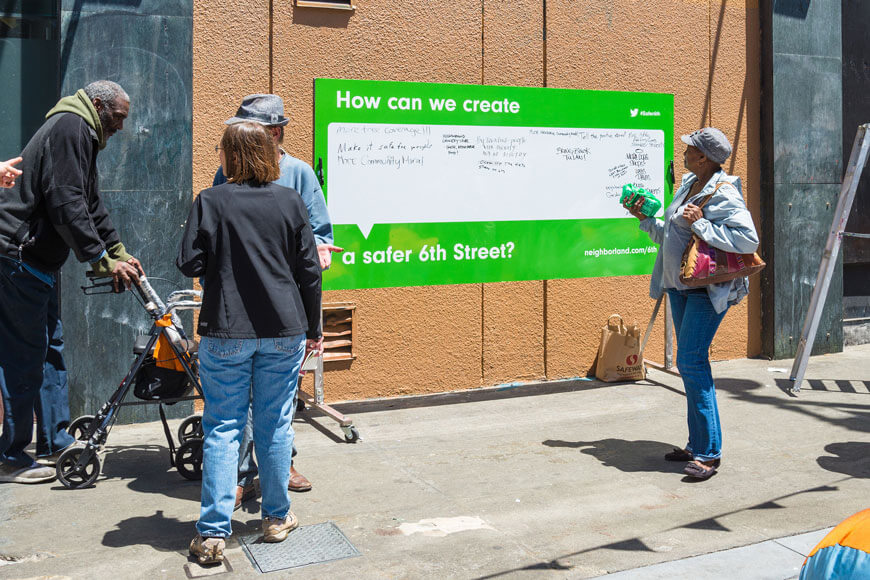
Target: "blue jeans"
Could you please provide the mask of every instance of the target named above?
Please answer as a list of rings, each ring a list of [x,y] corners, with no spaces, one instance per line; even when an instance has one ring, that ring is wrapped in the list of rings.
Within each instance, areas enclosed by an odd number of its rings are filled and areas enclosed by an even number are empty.
[[[253,416],[253,436],[259,458],[263,517],[283,518],[287,516],[290,506],[288,486],[293,438],[292,422],[298,375],[305,349],[305,334],[290,337],[259,339],[222,339],[203,337],[199,349],[200,374],[205,400],[202,423],[204,432],[203,471],[200,518],[195,527],[203,537],[228,537],[232,532],[231,524],[237,481],[240,444],[250,406]]]
[[[58,304],[57,289],[53,289],[49,305],[46,332],[48,340],[48,347],[43,368],[43,380],[38,397],[35,403],[36,425],[36,453],[38,457],[50,455],[70,445],[75,440],[66,430],[70,422],[69,399],[67,372],[63,355],[64,344],[62,323],[58,315]]]
[[[19,263],[5,258],[0,258],[0,386],[4,407],[3,430],[0,440],[0,461],[20,467],[32,466],[34,460],[24,450],[32,442],[34,410],[39,415],[38,454],[49,454],[70,445],[74,440],[64,429],[69,422],[68,393],[62,354],[62,328],[59,321],[57,290],[34,276]],[[45,376],[45,369],[50,369],[49,377]]]
[[[253,485],[254,481],[258,474],[258,468],[254,456],[253,419],[251,410],[249,409],[247,420],[244,430],[240,446],[240,453],[238,479],[238,486],[248,486]],[[296,444],[294,438],[291,457],[291,467],[292,465],[292,460],[297,454]],[[294,416],[295,414],[295,405],[294,407]]]
[[[709,461],[721,457],[722,436],[715,390],[709,359],[709,350],[714,336],[727,311],[716,313],[705,289],[678,290],[667,289],[677,338],[677,366],[683,381],[687,399],[689,440],[686,448],[699,461]]]

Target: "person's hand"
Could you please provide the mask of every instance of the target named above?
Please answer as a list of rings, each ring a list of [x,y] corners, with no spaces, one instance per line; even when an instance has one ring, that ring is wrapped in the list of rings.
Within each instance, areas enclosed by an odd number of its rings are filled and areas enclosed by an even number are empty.
[[[305,357],[311,352],[314,356],[321,356],[323,353],[323,336],[317,339],[306,339],[305,350]]]
[[[5,161],[0,161],[0,187],[9,188],[14,187],[16,178],[22,174],[22,171],[13,166],[23,161],[21,156]]]
[[[642,221],[648,217],[641,212],[641,208],[645,200],[642,196],[638,196],[636,200],[632,203],[628,201],[623,204],[623,207],[630,212],[633,216]]]
[[[703,218],[703,213],[700,207],[690,203],[684,208],[683,215],[684,219],[691,225],[692,224],[699,219]]]
[[[127,262],[118,261],[112,271],[113,283],[116,292],[122,291],[120,284],[123,284],[129,290],[134,283],[139,284],[139,273],[136,267]]]
[[[318,244],[317,247],[318,256],[321,268],[323,270],[329,269],[331,265],[331,253],[335,252],[338,253],[345,251],[343,248],[330,244]]]
[[[126,262],[132,266],[136,269],[138,273],[144,276],[145,274],[144,270],[140,262],[136,258],[131,256]]]
[[[322,356],[323,352],[323,338],[322,336],[318,339],[306,339],[305,350],[303,357],[303,363],[308,359],[309,355],[314,356]],[[300,369],[299,373],[300,377],[305,376],[308,371]]]

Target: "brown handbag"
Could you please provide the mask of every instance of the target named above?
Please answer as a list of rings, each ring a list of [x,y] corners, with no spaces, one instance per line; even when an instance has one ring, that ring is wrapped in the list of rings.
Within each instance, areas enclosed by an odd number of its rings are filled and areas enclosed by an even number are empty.
[[[688,287],[698,287],[725,282],[738,278],[746,277],[761,271],[767,265],[757,253],[741,254],[729,252],[710,246],[694,233],[692,238],[683,254],[680,275],[680,281]],[[711,194],[707,196],[697,207],[702,208],[712,198],[714,193],[723,184],[719,183]]]

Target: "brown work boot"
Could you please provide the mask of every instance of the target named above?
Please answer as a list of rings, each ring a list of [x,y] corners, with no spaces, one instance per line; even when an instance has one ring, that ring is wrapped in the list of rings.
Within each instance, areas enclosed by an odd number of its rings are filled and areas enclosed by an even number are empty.
[[[204,538],[198,534],[191,542],[189,548],[190,554],[197,558],[199,565],[210,565],[222,563],[224,559],[223,551],[225,547],[225,539],[218,537],[212,537]]]
[[[236,490],[234,511],[240,509],[243,503],[257,497],[257,492],[256,485],[253,483],[246,486],[237,485]]]
[[[301,492],[312,490],[312,484],[307,478],[300,473],[291,465],[290,472],[290,477],[288,485],[288,491]]]
[[[262,520],[263,541],[269,543],[275,543],[284,541],[290,532],[298,526],[298,519],[292,511],[289,511],[285,519],[266,517]]]

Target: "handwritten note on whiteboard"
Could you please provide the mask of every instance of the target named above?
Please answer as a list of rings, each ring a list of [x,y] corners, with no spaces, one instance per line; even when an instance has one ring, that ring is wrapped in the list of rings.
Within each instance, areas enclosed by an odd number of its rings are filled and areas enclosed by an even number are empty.
[[[622,186],[629,182],[644,187],[661,199],[665,162],[665,132],[656,130],[632,130],[450,125],[402,125],[351,123],[331,123],[328,128],[329,210],[335,224],[356,224],[366,238],[374,224],[619,218],[628,215],[618,202]]]

